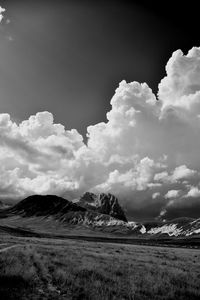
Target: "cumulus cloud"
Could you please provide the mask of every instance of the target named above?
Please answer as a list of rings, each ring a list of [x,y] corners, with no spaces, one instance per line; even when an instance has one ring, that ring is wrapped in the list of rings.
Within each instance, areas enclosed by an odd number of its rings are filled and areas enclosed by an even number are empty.
[[[179,196],[179,192],[181,191],[178,190],[169,190],[165,195],[164,197],[167,199],[177,198]]]
[[[155,199],[160,196],[160,192],[156,192],[152,194],[152,199]]]
[[[190,179],[195,176],[196,176],[198,172],[194,170],[190,169],[184,165],[180,165],[170,172],[172,173],[170,174],[166,171],[161,172],[154,175],[154,180],[156,181],[160,181],[164,183],[175,183],[183,181],[186,182],[185,179]]]
[[[200,90],[200,48],[193,47],[185,56],[181,50],[175,51],[166,66],[167,76],[162,79],[159,85],[159,89],[158,96],[162,103],[162,110],[172,107],[182,108],[187,111],[194,111],[195,108],[200,108],[199,102]],[[197,110],[194,114],[198,114]]]
[[[186,195],[186,197],[195,197],[193,198],[197,197],[200,197],[200,189],[197,187],[192,186]]]
[[[185,56],[180,49],[175,52],[169,60],[166,67],[166,75],[159,84],[158,98],[154,95],[150,87],[145,83],[132,82],[128,83],[123,79],[111,100],[111,109],[107,114],[107,121],[87,127],[87,143],[84,143],[83,138],[75,129],[68,130],[61,124],[54,124],[53,115],[49,112],[40,112],[34,115],[18,124],[13,121],[9,114],[0,113],[0,185],[1,197],[9,197],[19,199],[34,193],[39,193],[43,194],[52,193],[71,199],[78,197],[85,191],[102,192],[110,192],[119,196],[129,215],[136,216],[141,213],[149,217],[165,215],[169,208],[178,210],[183,204],[187,206],[190,198],[197,199],[199,195],[198,185],[200,178],[199,174],[200,168],[199,154],[200,144],[200,48],[193,48]],[[194,208],[196,202],[192,201]]]
[[[197,171],[189,169],[187,166],[183,165],[176,167],[171,177],[172,181],[177,181],[182,179],[186,179],[191,177],[195,175],[196,175]]]
[[[4,16],[3,17],[3,13],[5,12],[5,9],[4,8],[0,6],[0,22],[1,22]]]

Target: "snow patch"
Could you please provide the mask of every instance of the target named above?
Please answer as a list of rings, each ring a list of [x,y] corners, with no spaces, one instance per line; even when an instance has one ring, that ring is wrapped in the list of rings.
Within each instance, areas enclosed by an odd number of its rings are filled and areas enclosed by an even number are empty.
[[[145,226],[143,224],[140,230],[141,233],[143,234],[147,232]]]
[[[181,234],[182,230],[181,228],[177,228],[177,224],[167,224],[165,225],[164,225],[160,227],[155,227],[150,229],[147,233],[152,234],[168,234],[170,236],[177,236]]]

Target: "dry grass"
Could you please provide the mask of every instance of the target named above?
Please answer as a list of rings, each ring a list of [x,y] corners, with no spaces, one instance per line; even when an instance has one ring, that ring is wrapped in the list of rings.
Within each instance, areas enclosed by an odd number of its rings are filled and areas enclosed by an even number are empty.
[[[60,242],[54,245],[52,241],[37,244],[33,242],[1,254],[0,255],[0,290],[1,300],[6,299],[75,299],[107,300],[112,299],[131,299],[154,300],[161,299],[165,300],[174,299],[200,299],[200,290],[199,286],[200,278],[200,251],[189,249],[178,249],[115,244],[91,243],[80,241],[70,241]]]

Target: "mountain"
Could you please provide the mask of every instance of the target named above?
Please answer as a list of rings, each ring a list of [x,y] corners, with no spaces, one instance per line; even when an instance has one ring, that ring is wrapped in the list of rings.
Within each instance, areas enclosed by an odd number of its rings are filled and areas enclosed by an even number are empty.
[[[82,212],[86,211],[86,209],[61,197],[59,197],[55,195],[33,195],[26,198],[11,208],[10,207],[9,212],[16,214],[19,214],[25,217],[38,216],[42,216],[59,215],[61,216],[67,213],[72,212],[80,211]]]
[[[148,235],[157,235],[155,236],[166,235],[172,237],[179,237],[183,236],[187,237],[193,235],[200,234],[200,217],[199,219],[185,218],[179,218],[177,219],[176,219],[164,222],[152,223],[143,223],[143,234]]]
[[[108,194],[102,193],[101,193],[97,195],[93,193],[86,192],[80,199],[80,200],[76,202],[79,205],[87,209],[95,211],[100,213],[103,214],[109,215],[116,219],[126,222],[127,222],[127,219],[124,212],[119,203],[118,199],[113,195],[109,193]]]
[[[60,197],[53,195],[34,195],[26,198],[7,210],[4,210],[0,216],[1,217],[17,215],[25,218],[36,217],[42,217],[47,218],[51,217],[60,222],[61,223],[65,223],[77,225],[85,225],[94,227],[105,226],[109,226],[109,224],[115,225],[119,222],[125,223],[116,219],[109,215],[101,213],[97,211],[89,209],[72,202]]]
[[[196,236],[200,234],[200,219],[181,218],[168,221],[140,222],[128,222],[124,213],[116,197],[110,194],[103,194],[97,195],[90,193],[86,193],[75,203],[54,195],[34,195],[26,198],[17,204],[10,208],[0,210],[0,219],[13,220],[15,221],[17,216],[19,222],[26,220],[29,222],[41,222],[41,219],[46,222],[50,222],[53,227],[58,226],[55,224],[60,224],[59,226],[63,227],[63,231],[69,225],[77,225],[84,230],[85,227],[104,233],[113,233],[123,235],[135,236],[147,238],[156,237],[154,238],[171,237],[185,237]]]

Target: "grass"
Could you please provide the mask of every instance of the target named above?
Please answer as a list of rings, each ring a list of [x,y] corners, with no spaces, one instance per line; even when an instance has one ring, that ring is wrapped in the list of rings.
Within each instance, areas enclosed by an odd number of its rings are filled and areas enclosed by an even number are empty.
[[[114,244],[109,244],[79,241],[53,241],[32,239],[20,240],[21,247],[11,249],[7,252],[0,253],[0,296],[1,300],[8,299],[18,299],[22,300],[37,299],[87,299],[95,300],[124,299],[145,300],[200,299],[200,290],[199,286],[200,278],[200,251],[191,249],[183,249]]]

